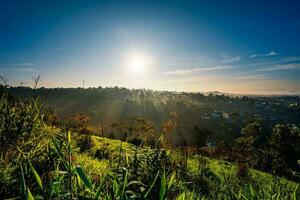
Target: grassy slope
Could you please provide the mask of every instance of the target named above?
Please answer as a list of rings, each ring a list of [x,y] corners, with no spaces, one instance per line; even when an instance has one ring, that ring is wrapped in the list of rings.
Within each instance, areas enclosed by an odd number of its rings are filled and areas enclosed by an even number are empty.
[[[115,162],[113,161],[109,161],[113,158],[117,158],[119,154],[121,145],[122,145],[122,151],[129,155],[132,155],[134,150],[137,147],[133,145],[126,142],[122,142],[119,140],[114,140],[100,137],[96,136],[92,136],[92,140],[94,145],[87,153],[81,154],[78,153],[76,156],[76,163],[82,165],[91,176],[96,173],[99,174],[106,174],[110,170],[112,166],[110,162]],[[230,176],[235,177],[237,167],[235,164],[211,158],[204,158],[207,162],[208,166],[212,172],[218,176],[223,183],[224,181],[224,176]],[[267,173],[252,169],[251,168],[250,173],[253,180],[262,182],[264,185],[269,186],[280,182],[288,187],[292,191],[296,187],[297,183],[288,180],[284,178],[278,179]],[[197,155],[188,159],[188,170],[196,173],[199,168],[199,163],[197,160]],[[105,152],[108,157],[100,160],[94,157],[98,149],[101,152]]]
[[[214,173],[223,179],[222,176],[224,174],[231,175],[235,176],[237,169],[237,165],[233,163],[212,158],[207,158],[209,167]],[[272,175],[258,170],[252,169],[250,169],[250,173],[252,178],[255,180],[260,180],[266,183],[267,184],[272,183],[275,179]],[[191,158],[188,160],[188,164],[189,170],[196,171],[198,168],[198,164],[195,158]],[[277,178],[276,180],[292,188],[296,187],[297,183],[296,183],[285,178],[281,178],[278,180]]]
[[[118,157],[120,150],[121,145],[121,141],[119,140],[114,140],[100,137],[96,136],[92,136],[93,145],[94,145],[92,149],[85,153],[76,153],[75,158],[76,156],[75,162],[76,164],[81,165],[82,165],[85,170],[91,175],[93,175],[93,173],[102,174],[102,175],[107,173],[110,169],[111,165],[111,159],[116,158]],[[126,142],[122,142],[122,149],[127,153],[132,153],[132,149],[136,148],[135,147],[135,146]],[[100,159],[96,158],[95,155],[97,151],[97,150],[101,152],[102,152],[102,158]]]

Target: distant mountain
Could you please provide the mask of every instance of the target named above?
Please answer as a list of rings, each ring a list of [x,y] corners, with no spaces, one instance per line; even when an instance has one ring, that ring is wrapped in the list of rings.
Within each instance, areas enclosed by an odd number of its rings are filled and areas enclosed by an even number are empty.
[[[11,94],[23,98],[29,98],[33,96],[39,96],[42,100],[47,96],[47,105],[54,113],[61,117],[65,117],[80,113],[91,115],[91,124],[100,124],[101,119],[103,119],[106,134],[111,130],[110,126],[112,123],[130,116],[135,116],[145,118],[154,122],[157,134],[161,130],[163,122],[167,120],[170,112],[176,112],[178,116],[178,121],[177,132],[184,136],[187,140],[192,142],[196,136],[194,130],[195,126],[212,131],[213,135],[211,139],[215,143],[220,140],[231,141],[239,135],[241,127],[250,120],[254,118],[261,118],[266,126],[266,130],[276,123],[300,123],[300,112],[299,108],[300,98],[296,96],[263,97],[261,96],[253,97],[225,95],[218,92],[204,93],[195,93],[159,91],[136,89],[131,90],[124,88],[115,87],[101,88],[53,88],[49,89],[45,88],[40,88],[34,91],[33,89],[24,87],[13,87],[6,90]],[[178,136],[174,135],[174,140],[180,140]]]

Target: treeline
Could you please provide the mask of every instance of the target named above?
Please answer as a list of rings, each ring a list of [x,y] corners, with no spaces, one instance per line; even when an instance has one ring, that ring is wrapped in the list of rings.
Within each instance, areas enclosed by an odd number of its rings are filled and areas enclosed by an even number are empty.
[[[178,115],[178,121],[180,125],[177,128],[177,134],[171,136],[174,143],[181,144],[183,135],[187,142],[194,142],[197,138],[195,127],[207,130],[211,132],[210,143],[216,146],[221,140],[230,143],[236,138],[240,137],[241,129],[252,120],[256,118],[263,120],[263,125],[267,127],[265,134],[270,134],[273,126],[277,124],[296,124],[298,127],[300,120],[300,98],[295,96],[285,97],[253,97],[221,95],[217,94],[185,93],[136,89],[129,89],[117,87],[95,88],[39,88],[35,90],[24,87],[11,87],[6,89],[7,92],[22,99],[34,96],[39,96],[42,102],[45,98],[47,102],[47,111],[60,121],[77,115],[80,113],[88,117],[90,125],[101,127],[102,123],[105,133],[109,134],[115,131],[111,124],[124,120],[129,117],[133,117],[146,119],[152,122],[155,132],[157,138],[163,127],[163,122],[169,118],[169,113],[175,111]]]
[[[229,144],[221,143],[214,149],[214,156],[225,160],[237,162],[241,168],[247,169],[251,167],[279,176],[284,176],[292,180],[300,181],[300,164],[299,166],[300,158],[300,131],[299,127],[293,124],[278,124],[273,127],[271,132],[268,136],[264,131],[263,126],[259,120],[252,121],[244,127],[241,132],[241,137],[235,139],[233,143]]]

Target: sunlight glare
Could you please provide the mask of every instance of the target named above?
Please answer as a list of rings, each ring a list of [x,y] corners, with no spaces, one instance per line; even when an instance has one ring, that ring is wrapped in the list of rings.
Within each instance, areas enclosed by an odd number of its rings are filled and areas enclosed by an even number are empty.
[[[147,69],[152,63],[153,62],[151,58],[150,60],[150,57],[142,54],[132,54],[128,56],[127,66],[128,66],[130,73],[138,74],[145,73]]]

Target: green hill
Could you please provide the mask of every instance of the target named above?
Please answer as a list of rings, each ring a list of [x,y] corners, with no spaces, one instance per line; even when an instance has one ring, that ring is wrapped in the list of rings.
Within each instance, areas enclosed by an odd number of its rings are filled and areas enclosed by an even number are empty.
[[[93,135],[91,132],[82,132],[84,127],[72,126],[53,126],[43,119],[48,115],[42,111],[44,105],[35,100],[21,101],[5,95],[0,100],[0,186],[2,199],[104,199],[158,199],[162,200],[171,199],[181,200],[186,199],[289,199],[295,200],[300,197],[300,191],[297,183],[292,181],[255,170],[243,165],[211,158],[197,152],[189,151],[189,145],[184,148],[173,146],[164,139],[166,134],[162,134],[155,142],[155,146],[136,146],[120,140],[114,140]]]
[[[155,133],[159,134],[162,129],[162,125],[168,118],[170,112],[177,112],[178,120],[177,134],[172,136],[175,143],[182,139],[179,135],[184,136],[186,141],[193,142],[197,136],[194,130],[195,126],[208,130],[213,133],[210,138],[210,142],[215,144],[222,140],[230,143],[234,139],[240,136],[240,130],[248,121],[254,118],[260,118],[263,122],[266,134],[270,132],[272,126],[278,123],[289,123],[300,124],[300,111],[299,107],[292,107],[289,105],[300,101],[300,97],[258,97],[232,96],[220,94],[185,93],[161,91],[143,90],[132,90],[117,87],[111,88],[90,88],[86,89],[78,88],[57,88],[51,89],[41,88],[34,91],[29,88],[18,87],[14,88],[9,88],[6,90],[14,96],[32,98],[32,96],[39,96],[42,101],[46,98],[47,105],[52,113],[62,118],[74,115],[80,113],[88,115],[91,119],[90,124],[101,126],[101,119],[104,124],[104,133],[108,134],[112,131],[111,124],[131,116],[144,118],[154,123]]]

